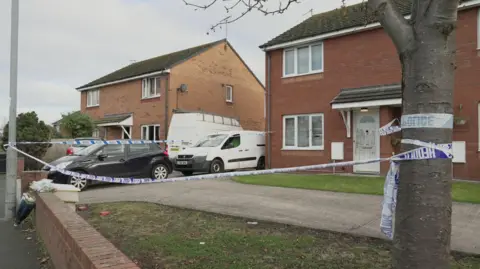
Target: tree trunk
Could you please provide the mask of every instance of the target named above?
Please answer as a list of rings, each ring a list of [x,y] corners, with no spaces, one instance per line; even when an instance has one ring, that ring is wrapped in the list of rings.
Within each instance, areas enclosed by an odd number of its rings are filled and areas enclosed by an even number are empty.
[[[377,11],[382,25],[393,41],[399,53],[402,66],[402,85],[403,95],[402,115],[432,113],[442,113],[453,114],[453,100],[455,57],[455,29],[457,17],[458,0],[413,0],[411,21],[404,20],[389,0],[369,0],[369,5]],[[451,194],[452,166],[451,159],[434,159],[430,160],[401,161],[393,245],[393,266],[397,269],[449,269],[451,229],[451,215],[452,207]],[[402,128],[402,138],[437,143],[452,143],[452,129],[428,128]],[[412,145],[401,144],[402,152],[416,148]]]

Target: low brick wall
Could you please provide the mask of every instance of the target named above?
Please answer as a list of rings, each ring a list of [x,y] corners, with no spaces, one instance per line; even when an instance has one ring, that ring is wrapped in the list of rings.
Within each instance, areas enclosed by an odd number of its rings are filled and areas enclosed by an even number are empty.
[[[42,171],[24,171],[19,175],[21,179],[21,189],[22,193],[28,190],[29,184],[34,181],[38,181],[47,178],[48,174],[48,172]]]
[[[141,269],[90,225],[81,217],[67,204],[62,201],[52,193],[41,193],[37,195],[35,215],[36,228],[37,232],[42,239],[51,258],[53,264],[55,268],[64,269],[95,269],[99,268],[108,269]]]

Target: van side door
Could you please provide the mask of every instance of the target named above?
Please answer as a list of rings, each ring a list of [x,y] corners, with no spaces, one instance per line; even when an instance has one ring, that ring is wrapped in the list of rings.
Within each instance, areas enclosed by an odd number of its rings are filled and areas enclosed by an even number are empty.
[[[252,168],[256,167],[257,165],[257,160],[258,156],[256,146],[256,135],[252,133],[242,133],[241,136],[241,140],[242,142],[240,146],[239,155],[240,160],[239,163],[239,169]]]
[[[232,170],[239,169],[241,160],[241,153],[244,152],[240,150],[241,148],[241,138],[239,134],[235,134],[228,138],[224,143],[221,148],[221,156],[224,161],[224,169],[227,170]]]

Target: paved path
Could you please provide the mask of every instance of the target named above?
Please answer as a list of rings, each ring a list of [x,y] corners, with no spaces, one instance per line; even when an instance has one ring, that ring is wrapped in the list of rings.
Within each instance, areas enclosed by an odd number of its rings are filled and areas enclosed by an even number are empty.
[[[81,193],[81,202],[87,203],[121,201],[146,201],[244,217],[260,220],[264,220],[296,225],[313,228],[376,237],[384,238],[379,230],[381,196],[362,195],[304,190],[275,187],[257,186],[241,184],[226,180],[206,180],[196,181],[128,186],[112,186],[88,190]],[[480,254],[480,209],[480,205],[454,203],[453,207],[452,234],[452,249],[467,252]]]
[[[22,226],[14,227],[11,221],[0,221],[0,268],[4,269],[37,269],[41,268],[37,259],[37,247],[33,238],[30,240],[26,239],[27,235],[22,232]]]

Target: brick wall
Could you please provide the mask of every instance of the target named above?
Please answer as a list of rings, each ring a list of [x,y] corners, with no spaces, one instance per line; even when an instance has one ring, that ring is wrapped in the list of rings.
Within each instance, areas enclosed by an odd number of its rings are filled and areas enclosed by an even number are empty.
[[[141,269],[91,226],[70,207],[58,198],[52,193],[39,193],[37,197],[35,216],[36,230],[43,241],[55,268],[82,269],[110,268],[121,269]]]
[[[169,94],[169,107],[187,110],[202,110],[206,112],[231,117],[236,117],[240,119],[241,126],[246,130],[264,131],[265,125],[264,111],[265,91],[263,86],[258,82],[232,48],[224,43],[215,46],[209,50],[188,60],[183,63],[176,66],[171,69],[171,91]],[[226,102],[226,94],[225,85],[230,85],[233,89],[233,103]],[[182,84],[188,84],[188,92],[182,93],[177,93],[175,89]]]
[[[21,179],[21,189],[22,193],[26,191],[27,191],[28,188],[30,183],[34,181],[36,181],[47,178],[48,172],[40,171],[24,171],[20,174],[19,175]]]
[[[320,74],[283,78],[283,50],[279,49],[269,52],[271,59],[271,128],[272,168],[307,165],[331,162],[331,142],[344,142],[345,160],[353,160],[353,127],[351,137],[347,139],[345,125],[339,112],[331,108],[330,102],[342,88],[352,88],[401,82],[401,66],[393,43],[383,29],[376,29],[363,32],[324,40],[324,72]],[[477,8],[459,12],[457,27],[456,73],[454,99],[454,114],[470,119],[465,126],[453,126],[453,141],[466,141],[466,155],[467,163],[453,163],[454,178],[480,180],[480,171],[477,166],[480,159],[479,141],[478,108],[480,101],[480,92],[478,88],[480,81],[478,74],[480,67],[480,53],[477,48]],[[324,113],[324,144],[325,150],[282,150],[283,115],[304,114],[309,113]],[[381,138],[381,157],[391,156],[392,149],[389,138]],[[382,108],[380,112],[380,124],[388,123],[396,112]],[[387,173],[388,163],[381,165],[383,173]],[[346,171],[352,171],[349,166]]]

